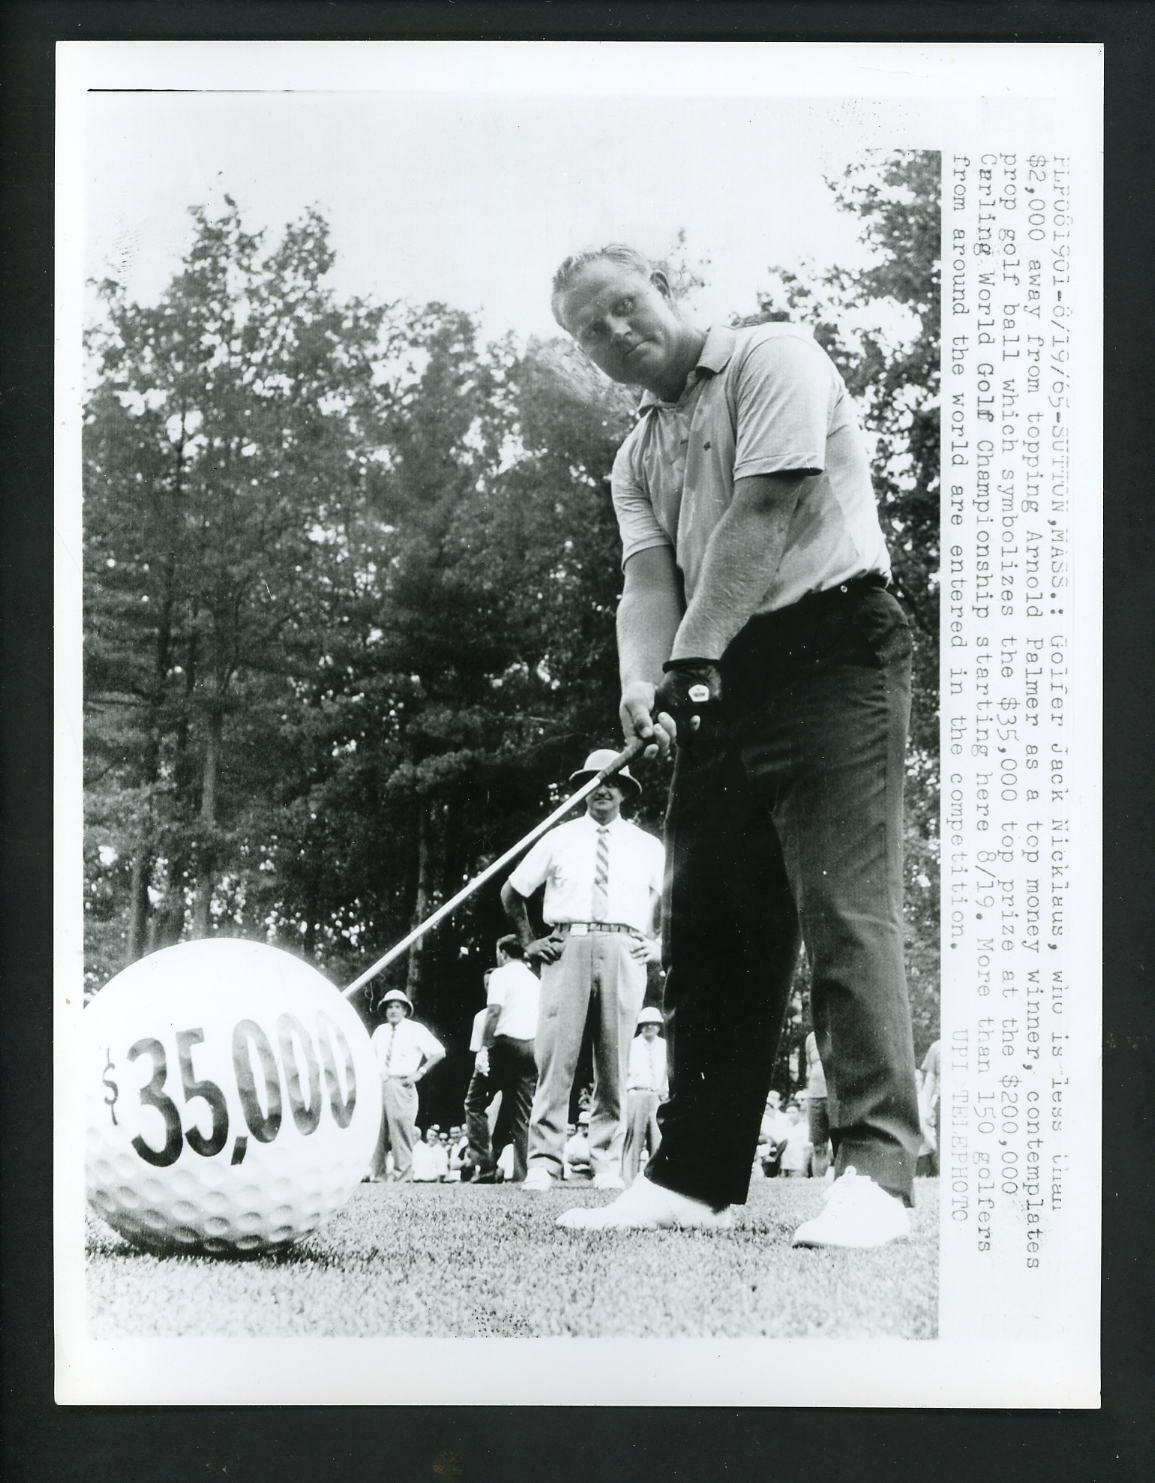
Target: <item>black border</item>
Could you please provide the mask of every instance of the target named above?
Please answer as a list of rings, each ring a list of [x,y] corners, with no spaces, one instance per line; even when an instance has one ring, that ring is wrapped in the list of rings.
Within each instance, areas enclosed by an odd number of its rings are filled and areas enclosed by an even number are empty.
[[[422,4],[246,0],[11,0],[0,9],[0,259],[6,323],[0,372],[0,418],[6,486],[0,508],[0,654],[0,941],[4,948],[3,1115],[3,1475],[14,1480],[119,1480],[134,1473],[171,1479],[309,1477],[499,1480],[548,1476],[694,1480],[727,1476],[822,1477],[845,1483],[906,1467],[960,1477],[1091,1479],[1150,1475],[1155,1343],[1146,1322],[1152,1199],[1140,1138],[1153,1117],[1155,1068],[1142,991],[1152,952],[1151,769],[1146,765],[1153,549],[1148,354],[1151,338],[1149,179],[1155,151],[1153,9],[1141,0],[1036,0],[1032,3],[767,3],[579,4],[425,0]],[[59,40],[452,39],[1094,41],[1106,43],[1107,444],[1105,767],[1105,1105],[1104,1406],[1100,1412],[798,1411],[636,1407],[597,1410],[558,1408],[57,1408],[52,1401],[50,1132],[51,832],[52,151],[54,43]]]

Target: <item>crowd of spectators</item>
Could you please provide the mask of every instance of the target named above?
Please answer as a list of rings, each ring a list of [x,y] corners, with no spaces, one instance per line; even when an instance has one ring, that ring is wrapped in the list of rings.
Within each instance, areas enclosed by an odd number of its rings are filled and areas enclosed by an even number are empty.
[[[533,977],[518,956],[517,940],[509,936],[499,943],[498,967],[485,973],[487,1004],[475,1017],[471,1042],[474,1064],[464,1099],[462,1122],[445,1128],[432,1121],[420,1133],[414,1123],[412,1149],[401,1149],[401,1163],[392,1151],[379,1150],[373,1178],[424,1183],[522,1183],[525,1176],[524,1148],[526,1111],[533,1091],[525,1070],[526,1056],[499,1079],[494,1073],[493,1052],[507,1050],[498,1031],[512,994]],[[832,1166],[825,1078],[813,1031],[800,1038],[791,1068],[793,1088],[784,1099],[779,1089],[770,1090],[762,1117],[753,1172],[768,1178],[829,1178]],[[669,1094],[663,1015],[652,1005],[641,1010],[629,1056],[620,1176],[624,1188],[639,1176],[661,1141],[656,1110]],[[576,1117],[566,1125],[560,1179],[573,1183],[595,1179],[589,1137],[595,1089],[587,1084],[576,1096]],[[938,1173],[939,1045],[937,1039],[926,1054],[919,1075],[923,1144],[918,1173]],[[377,1035],[378,1053],[385,1077],[391,1076],[396,1054],[384,1034]],[[435,1064],[441,1045],[430,1036],[421,1070]],[[502,1115],[502,1101],[512,1092],[517,1097],[520,1116]],[[404,995],[394,991],[385,997],[412,1011]],[[401,1013],[391,1009],[386,1023],[403,1021]],[[417,1079],[406,1064],[406,1083]],[[501,974],[513,980],[504,988]]]

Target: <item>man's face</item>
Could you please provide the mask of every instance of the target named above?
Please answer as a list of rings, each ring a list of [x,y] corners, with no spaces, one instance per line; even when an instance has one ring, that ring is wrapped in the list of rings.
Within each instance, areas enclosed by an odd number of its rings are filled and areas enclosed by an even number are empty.
[[[597,824],[608,824],[618,817],[625,792],[611,781],[606,780],[590,795],[587,804],[587,811]]]
[[[657,273],[648,278],[638,271],[608,259],[596,259],[583,268],[558,306],[563,324],[591,360],[613,381],[641,386],[667,396],[676,395],[681,385],[669,390],[670,375],[684,363],[691,334],[674,312],[664,277]],[[691,367],[681,369],[679,384]]]
[[[395,1024],[404,1019],[406,1014],[405,1007],[397,1001],[391,1001],[385,1008],[385,1019],[388,1024]]]
[[[659,1026],[651,1022],[643,1026],[642,1030],[642,1034],[645,1040],[651,1041],[657,1038],[659,1031]]]

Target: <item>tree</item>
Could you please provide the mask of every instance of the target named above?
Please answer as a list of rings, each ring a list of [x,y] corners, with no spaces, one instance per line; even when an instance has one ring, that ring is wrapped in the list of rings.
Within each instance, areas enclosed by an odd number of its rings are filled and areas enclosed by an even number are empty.
[[[213,925],[214,894],[232,868],[230,830],[271,783],[264,748],[293,692],[293,678],[311,672],[324,650],[317,624],[326,616],[325,589],[336,582],[350,510],[363,495],[378,399],[372,376],[386,311],[355,303],[338,306],[322,282],[332,260],[324,224],[314,212],[289,228],[271,251],[245,229],[228,197],[218,217],[196,208],[194,240],[179,274],[155,308],[129,304],[115,282],[100,285],[103,318],[88,340],[97,384],[86,408],[85,451],[87,749],[91,810],[116,821],[115,856],[131,859],[132,890],[125,946],[129,961],[147,945],[146,919],[159,894],[166,902],[164,937],[180,929],[188,912],[200,936]]]
[[[632,418],[633,396],[590,370],[565,341],[485,344],[472,317],[446,304],[337,302],[326,281],[332,255],[324,222],[311,212],[272,242],[248,232],[229,198],[219,213],[197,208],[184,265],[155,307],[128,303],[117,284],[103,284],[90,346],[93,379],[85,425],[88,974],[94,984],[143,951],[189,933],[238,932],[297,947],[338,982],[348,981],[529,829],[560,799],[564,779],[590,747],[618,736],[614,614],[621,588],[620,548],[607,486],[614,454]],[[929,903],[936,895],[936,737],[925,705],[933,687],[935,448],[934,272],[929,165],[919,156],[854,172],[837,188],[878,249],[867,275],[774,275],[757,314],[802,313],[815,320],[880,438],[880,495],[905,599],[918,619],[919,706],[910,785],[911,967],[930,978],[937,950]],[[495,888],[481,892],[389,974],[421,999],[422,1013],[462,1041],[503,921]],[[679,239],[671,253],[676,282],[691,290],[698,276]],[[658,827],[663,777],[650,775],[642,821]],[[892,300],[901,305],[873,329],[869,317]]]

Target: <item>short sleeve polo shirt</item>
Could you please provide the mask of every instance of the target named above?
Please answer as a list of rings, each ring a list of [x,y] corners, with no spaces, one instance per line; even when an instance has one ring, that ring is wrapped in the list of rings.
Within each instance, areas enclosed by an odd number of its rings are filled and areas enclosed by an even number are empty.
[[[618,452],[613,469],[612,493],[623,544],[623,563],[639,550],[670,546],[682,573],[688,600],[693,597],[712,532],[732,500],[735,479],[755,474],[804,473],[815,475],[796,506],[778,571],[767,571],[767,591],[756,612],[775,611],[815,592],[870,573],[889,575],[890,565],[879,522],[865,441],[852,403],[836,367],[804,326],[775,322],[741,330],[711,327],[684,393],[675,404],[645,395],[638,408],[638,421]]]

